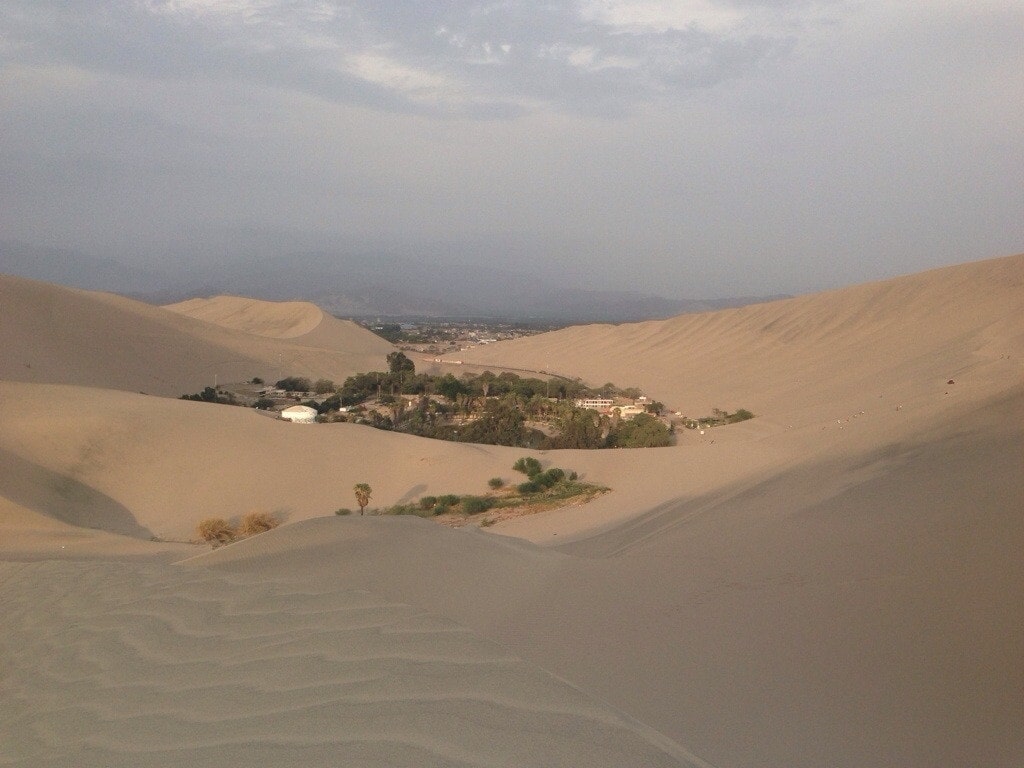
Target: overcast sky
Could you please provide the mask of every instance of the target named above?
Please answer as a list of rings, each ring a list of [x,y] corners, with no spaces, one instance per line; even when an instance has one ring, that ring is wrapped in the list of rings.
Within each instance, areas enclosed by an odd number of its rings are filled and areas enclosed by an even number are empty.
[[[524,270],[575,274],[585,287],[622,287],[688,297],[802,292],[1024,251],[1024,4],[1017,0],[580,0],[576,2],[435,0],[5,0],[0,5],[0,237],[147,264],[324,249],[415,254]]]

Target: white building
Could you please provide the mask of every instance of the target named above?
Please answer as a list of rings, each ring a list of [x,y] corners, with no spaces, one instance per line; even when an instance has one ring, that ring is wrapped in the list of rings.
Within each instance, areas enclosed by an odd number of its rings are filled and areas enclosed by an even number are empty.
[[[630,420],[634,418],[638,415],[645,412],[645,408],[638,405],[625,405],[613,407],[613,412],[617,411],[623,420]]]
[[[303,405],[295,405],[284,409],[280,413],[280,418],[295,423],[314,423],[318,414],[317,410],[311,407]]]
[[[612,407],[613,400],[609,398],[587,398],[585,399],[577,399],[575,402],[576,407],[601,411],[606,411]]]

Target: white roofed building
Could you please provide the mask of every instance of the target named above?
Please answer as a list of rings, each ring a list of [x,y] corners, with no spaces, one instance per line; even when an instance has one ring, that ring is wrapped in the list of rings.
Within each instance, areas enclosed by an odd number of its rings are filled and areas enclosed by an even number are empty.
[[[296,405],[283,409],[280,413],[280,418],[295,423],[314,423],[318,414],[317,409],[304,405]]]

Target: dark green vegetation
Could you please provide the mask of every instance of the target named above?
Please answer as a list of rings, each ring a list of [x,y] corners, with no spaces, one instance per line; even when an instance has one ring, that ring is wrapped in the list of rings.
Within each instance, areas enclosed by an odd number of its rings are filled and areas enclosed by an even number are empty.
[[[182,395],[180,399],[194,401],[234,405],[239,404],[234,395],[230,392],[222,391],[218,388],[207,386],[199,393]]]
[[[580,382],[561,378],[524,378],[510,372],[434,376],[416,373],[414,363],[401,351],[388,355],[389,371],[351,375],[331,396],[314,405],[326,420],[351,420],[378,428],[445,440],[540,449],[565,448],[650,447],[670,445],[672,428],[652,414],[638,414],[636,426],[628,419],[575,406],[575,399],[596,397],[632,400],[641,397],[637,388],[623,390],[610,383],[598,388],[588,388]],[[649,405],[652,411],[662,409],[660,402]]]
[[[414,362],[402,351],[394,351],[387,356],[388,370],[351,375],[340,386],[331,380],[290,376],[276,382],[274,388],[257,388],[250,383],[229,391],[222,387],[206,387],[200,394],[184,395],[184,399],[249,406],[270,411],[297,402],[316,409],[320,421],[348,421],[429,438],[461,442],[510,446],[537,450],[664,447],[674,441],[672,422],[662,416],[664,404],[645,400],[637,388],[621,389],[610,382],[595,388],[565,377],[522,377],[510,371],[435,375],[417,373]],[[746,408],[730,413],[715,408],[712,416],[682,420],[682,425],[693,429],[724,425],[754,417]],[[576,406],[576,401],[597,398],[612,402],[600,411]]]
[[[608,435],[608,446],[620,448],[661,447],[669,445],[672,439],[669,431],[661,421],[649,414],[639,414],[631,420],[622,422],[617,429]]]
[[[705,428],[736,423],[754,418],[755,414],[746,409],[739,409],[732,414],[718,408],[714,408],[711,416],[707,416],[696,419],[684,418],[683,424],[686,428],[691,429]]]
[[[481,526],[491,525],[500,520],[555,508],[571,503],[582,503],[606,492],[607,488],[579,481],[575,472],[566,473],[562,468],[552,467],[544,470],[537,459],[523,456],[512,468],[527,475],[527,481],[516,486],[507,484],[499,478],[493,478],[488,483],[491,490],[482,495],[459,495],[424,496],[415,501],[378,510],[371,510],[370,514],[385,515],[412,515],[427,518],[439,518],[441,522],[457,526],[472,522],[471,518],[491,513],[486,519],[477,519]],[[344,508],[336,511],[336,515],[351,515],[352,511]],[[493,480],[501,480],[497,486]]]

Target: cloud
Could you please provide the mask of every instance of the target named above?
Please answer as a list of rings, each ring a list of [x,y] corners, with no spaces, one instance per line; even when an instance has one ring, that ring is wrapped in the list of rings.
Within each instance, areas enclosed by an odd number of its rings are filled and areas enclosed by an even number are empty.
[[[709,30],[728,31],[744,20],[744,13],[737,8],[714,3],[707,0],[586,0],[581,5],[581,17],[614,28],[641,33],[646,32],[662,33],[669,30],[683,30],[695,28]]]
[[[323,0],[85,0],[75,3],[10,0],[2,17],[9,32],[4,48],[30,45],[33,56],[63,58],[68,64],[123,74],[137,72],[166,77],[226,77],[306,92],[331,101],[361,104],[383,109],[467,116],[517,115],[543,106],[570,111],[622,114],[644,101],[676,97],[741,75],[771,56],[784,55],[793,46],[791,29],[744,28],[751,11],[702,0],[680,2],[664,0],[539,3],[516,0],[498,3],[465,0],[441,4],[394,0],[334,3]]]
[[[248,253],[256,241],[269,253],[293,243],[362,244],[383,251],[398,243],[411,255],[427,241],[467,256],[501,260],[508,253],[522,270],[557,262],[578,274],[660,290],[669,280],[719,293],[798,290],[1024,249],[1021,125],[1024,9],[1014,0],[909,0],[584,0],[540,3],[521,0],[3,0],[0,4],[0,231],[25,241],[145,260],[147,253]]]

